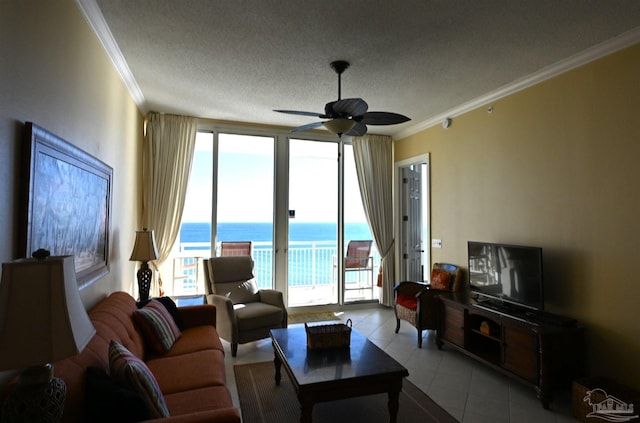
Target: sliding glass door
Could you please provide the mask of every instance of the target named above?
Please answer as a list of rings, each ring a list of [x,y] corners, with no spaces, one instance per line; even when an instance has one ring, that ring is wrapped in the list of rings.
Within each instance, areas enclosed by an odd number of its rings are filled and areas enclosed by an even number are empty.
[[[250,243],[252,256],[254,260],[254,273],[260,288],[273,288],[273,220],[274,198],[274,139],[270,137],[230,134],[220,133],[218,137],[218,159],[214,168],[217,184],[217,195],[215,221],[216,256],[232,254],[237,254],[233,251],[227,252],[222,251],[223,243],[236,242]]]
[[[351,146],[327,136],[314,139],[290,138],[286,135],[249,135],[211,130],[197,132],[196,149],[179,238],[175,244],[169,272],[173,273],[172,279],[164,277],[166,294],[178,296],[204,293],[202,259],[227,254],[228,242],[250,243],[250,251],[255,263],[254,272],[260,288],[274,288],[284,292],[289,307],[332,304],[375,300],[379,257],[364,214]],[[370,247],[364,252],[359,246],[355,260],[350,255],[351,247],[364,244]]]
[[[337,264],[336,247],[337,243],[338,195],[338,144],[334,143],[292,139],[289,144],[289,194],[288,257],[288,307],[337,303],[338,299],[337,283],[335,272]]]

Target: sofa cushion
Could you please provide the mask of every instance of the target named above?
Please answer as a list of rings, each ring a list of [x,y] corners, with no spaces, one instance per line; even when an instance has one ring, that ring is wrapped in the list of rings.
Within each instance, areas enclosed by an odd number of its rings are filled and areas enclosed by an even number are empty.
[[[239,330],[241,331],[245,331],[269,326],[274,327],[278,326],[283,320],[283,311],[281,308],[271,305],[259,302],[254,303],[240,304],[234,307]]]
[[[163,304],[156,300],[151,300],[142,308],[134,312],[133,317],[139,327],[148,346],[156,353],[166,353],[180,336],[181,332],[177,326],[173,318]]]
[[[107,423],[114,422],[135,422],[149,419],[153,417],[144,400],[140,394],[134,390],[120,385],[106,373],[104,369],[91,366],[86,369],[85,394],[85,421],[98,423],[103,422]]]
[[[145,363],[130,352],[123,346],[115,341],[111,341],[109,349],[110,372],[120,384],[132,388],[142,396],[149,409],[154,417],[169,417],[169,412],[161,391],[155,378]]]
[[[199,327],[188,328],[183,331],[181,336],[174,344],[172,348],[165,354],[162,356],[167,357],[181,355],[193,352],[211,349],[224,352],[224,348],[216,329],[212,326],[197,326]]]
[[[168,407],[172,415],[180,415],[184,414],[224,408],[233,402],[229,390],[224,386],[209,386],[207,387],[183,391],[165,395],[165,399]]]
[[[147,363],[148,367],[155,377],[161,390],[164,395],[179,392],[196,389],[208,386],[226,386],[226,377],[224,361],[224,352],[216,350],[204,350],[178,356],[161,357],[150,359]]]

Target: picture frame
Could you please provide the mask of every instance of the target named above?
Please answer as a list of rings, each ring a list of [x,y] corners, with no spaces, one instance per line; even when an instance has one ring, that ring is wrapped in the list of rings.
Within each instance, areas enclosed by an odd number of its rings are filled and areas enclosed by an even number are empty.
[[[26,257],[31,257],[32,253],[41,248],[49,250],[52,256],[74,255],[77,284],[81,290],[109,273],[109,250],[111,227],[111,209],[113,182],[113,169],[103,162],[61,138],[30,122],[26,122],[23,158],[23,192],[22,235],[18,249]]]

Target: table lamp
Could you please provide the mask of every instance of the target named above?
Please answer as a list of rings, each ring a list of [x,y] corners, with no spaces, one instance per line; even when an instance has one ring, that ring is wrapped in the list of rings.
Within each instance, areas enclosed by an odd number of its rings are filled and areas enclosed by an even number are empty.
[[[140,261],[143,263],[137,273],[139,293],[139,299],[140,303],[146,303],[149,299],[149,295],[152,278],[152,271],[148,265],[148,261],[156,260],[159,256],[155,239],[154,231],[143,227],[143,231],[136,231],[136,237],[132,254],[129,261]]]
[[[96,332],[87,314],[79,294],[73,256],[50,256],[47,250],[38,250],[32,259],[22,259],[2,264],[2,275],[0,287],[0,370],[22,369],[17,386],[5,400],[2,410],[2,422],[28,422],[39,421],[54,422],[59,421],[62,415],[66,393],[64,381],[53,376],[53,362],[75,355],[82,351]]]

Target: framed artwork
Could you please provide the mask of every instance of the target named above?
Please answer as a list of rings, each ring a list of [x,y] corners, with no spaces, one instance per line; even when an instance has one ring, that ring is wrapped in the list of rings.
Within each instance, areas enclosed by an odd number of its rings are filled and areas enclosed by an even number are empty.
[[[31,257],[32,252],[42,248],[50,251],[51,255],[74,255],[76,277],[80,290],[108,273],[113,169],[96,158],[31,122],[27,122],[24,153],[23,216],[24,235],[20,243],[20,251],[26,257]]]

